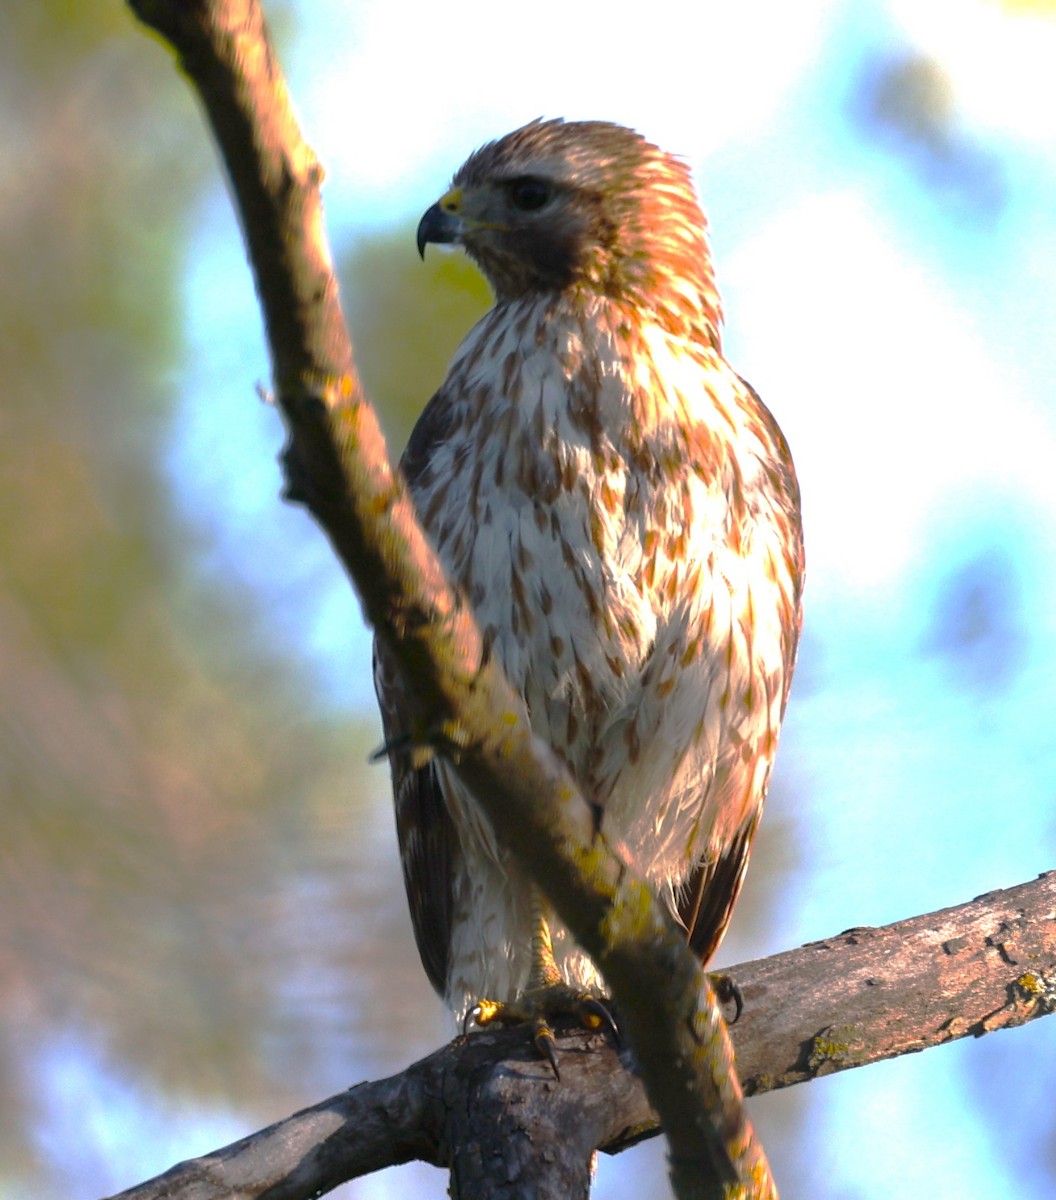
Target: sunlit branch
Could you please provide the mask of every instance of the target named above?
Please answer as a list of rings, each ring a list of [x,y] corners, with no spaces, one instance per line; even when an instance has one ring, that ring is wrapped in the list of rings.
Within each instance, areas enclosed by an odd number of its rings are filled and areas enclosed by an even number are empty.
[[[507,1168],[543,1145],[565,1151],[581,1165],[595,1147],[615,1152],[658,1129],[642,1085],[603,1036],[578,1032],[561,1039],[562,1085],[557,1091],[523,1030],[461,1038],[391,1078],[362,1084],[220,1150],[178,1167],[111,1200],[214,1200],[236,1196],[248,1200],[306,1200],[361,1175],[414,1159],[450,1167],[452,1147],[473,1143],[484,1160],[491,1153]],[[729,970],[745,999],[744,1013],[732,1030],[745,1092],[756,1094],[963,1038],[1015,1027],[1056,1010],[1056,870],[1026,884],[988,894],[965,904],[878,928],[862,928]]]

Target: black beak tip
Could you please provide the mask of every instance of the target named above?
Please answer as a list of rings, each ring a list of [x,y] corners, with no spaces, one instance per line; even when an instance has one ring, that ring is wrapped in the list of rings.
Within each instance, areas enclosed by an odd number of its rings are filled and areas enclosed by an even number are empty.
[[[419,253],[423,260],[426,245],[430,243],[450,243],[455,241],[459,234],[460,226],[458,219],[445,211],[436,203],[429,208],[422,217],[417,229],[416,241]]]

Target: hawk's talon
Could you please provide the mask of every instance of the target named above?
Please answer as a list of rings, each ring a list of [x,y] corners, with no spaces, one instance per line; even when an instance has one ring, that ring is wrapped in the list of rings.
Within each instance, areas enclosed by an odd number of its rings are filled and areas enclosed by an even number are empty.
[[[463,1023],[463,1031],[468,1033],[468,1022],[472,1018],[477,1025],[481,1027],[497,1022],[504,1023],[513,1023],[527,1019],[526,1015],[521,1014],[519,1009],[514,1015],[510,1015],[510,1010],[513,1006],[500,1002],[487,999],[481,999],[469,1009]]]
[[[557,1064],[556,1047],[556,1040],[552,1029],[544,1016],[536,1016],[532,1022],[533,1042],[541,1057],[545,1058],[553,1071],[556,1080],[560,1082],[560,1072]]]
[[[709,979],[719,1002],[724,1007],[729,1004],[733,1004],[734,1010],[732,1018],[727,1021],[728,1026],[736,1024],[742,1015],[744,1008],[744,1000],[742,991],[734,980],[728,975],[722,972],[709,973]]]
[[[617,1047],[622,1046],[622,1039],[618,1025],[609,1007],[601,1000],[589,996],[583,998],[580,1019],[585,1028],[596,1030],[604,1027],[609,1033]]]
[[[436,756],[457,762],[470,741],[462,728],[452,722],[444,722],[427,730],[420,737],[408,732],[398,733],[370,753],[368,760],[372,764],[381,761],[395,753],[411,755],[415,768],[423,767]]]
[[[404,733],[387,740],[369,754],[368,763],[374,764],[384,760],[395,752],[405,752],[415,749],[415,743],[409,734]]]
[[[468,1010],[463,1021],[463,1034],[467,1033],[471,1021],[481,1028],[497,1023],[503,1025],[526,1024],[530,1027],[533,1042],[540,1055],[550,1064],[556,1079],[560,1079],[556,1053],[556,1039],[550,1019],[562,1015],[576,1018],[583,1029],[592,1032],[605,1029],[619,1048],[622,1043],[617,1024],[606,1002],[588,992],[576,990],[561,982],[531,988],[513,1001],[505,1002],[482,999]]]

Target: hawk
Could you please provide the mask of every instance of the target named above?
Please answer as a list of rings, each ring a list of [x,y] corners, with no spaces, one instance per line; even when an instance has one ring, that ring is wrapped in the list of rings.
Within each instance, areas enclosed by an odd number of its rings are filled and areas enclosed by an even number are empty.
[[[743,879],[775,755],[800,633],[803,556],[798,487],[787,442],[756,392],[727,365],[720,350],[721,313],[701,211],[685,164],[626,128],[611,123],[537,120],[473,152],[418,227],[418,243],[457,243],[476,261],[491,284],[496,303],[467,336],[412,433],[401,463],[420,518],[451,580],[473,606],[487,646],[525,702],[533,728],[563,760],[596,812],[605,839],[663,897],[705,963],[722,938]],[[409,744],[411,706],[383,646],[376,645],[376,680],[391,765],[400,849],[417,944],[430,981],[460,1019],[487,997],[517,1012],[523,997],[563,990],[583,998],[604,994],[596,967],[530,883],[445,760],[424,761]]]

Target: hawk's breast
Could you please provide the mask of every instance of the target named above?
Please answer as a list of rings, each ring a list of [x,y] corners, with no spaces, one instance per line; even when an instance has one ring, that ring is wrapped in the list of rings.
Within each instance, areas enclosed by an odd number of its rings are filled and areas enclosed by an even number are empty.
[[[586,794],[604,809],[603,830],[654,881],[676,883],[761,801],[785,697],[796,604],[790,565],[782,560],[782,481],[773,471],[772,419],[709,345],[688,344],[654,327],[633,325],[623,312],[600,300],[577,311],[541,301],[520,301],[494,308],[465,340],[438,398],[447,410],[427,464],[414,483],[416,503],[449,573],[469,596],[488,644],[528,703],[533,726],[566,761]],[[466,840],[494,861],[501,857],[473,803],[456,796],[452,808]]]

